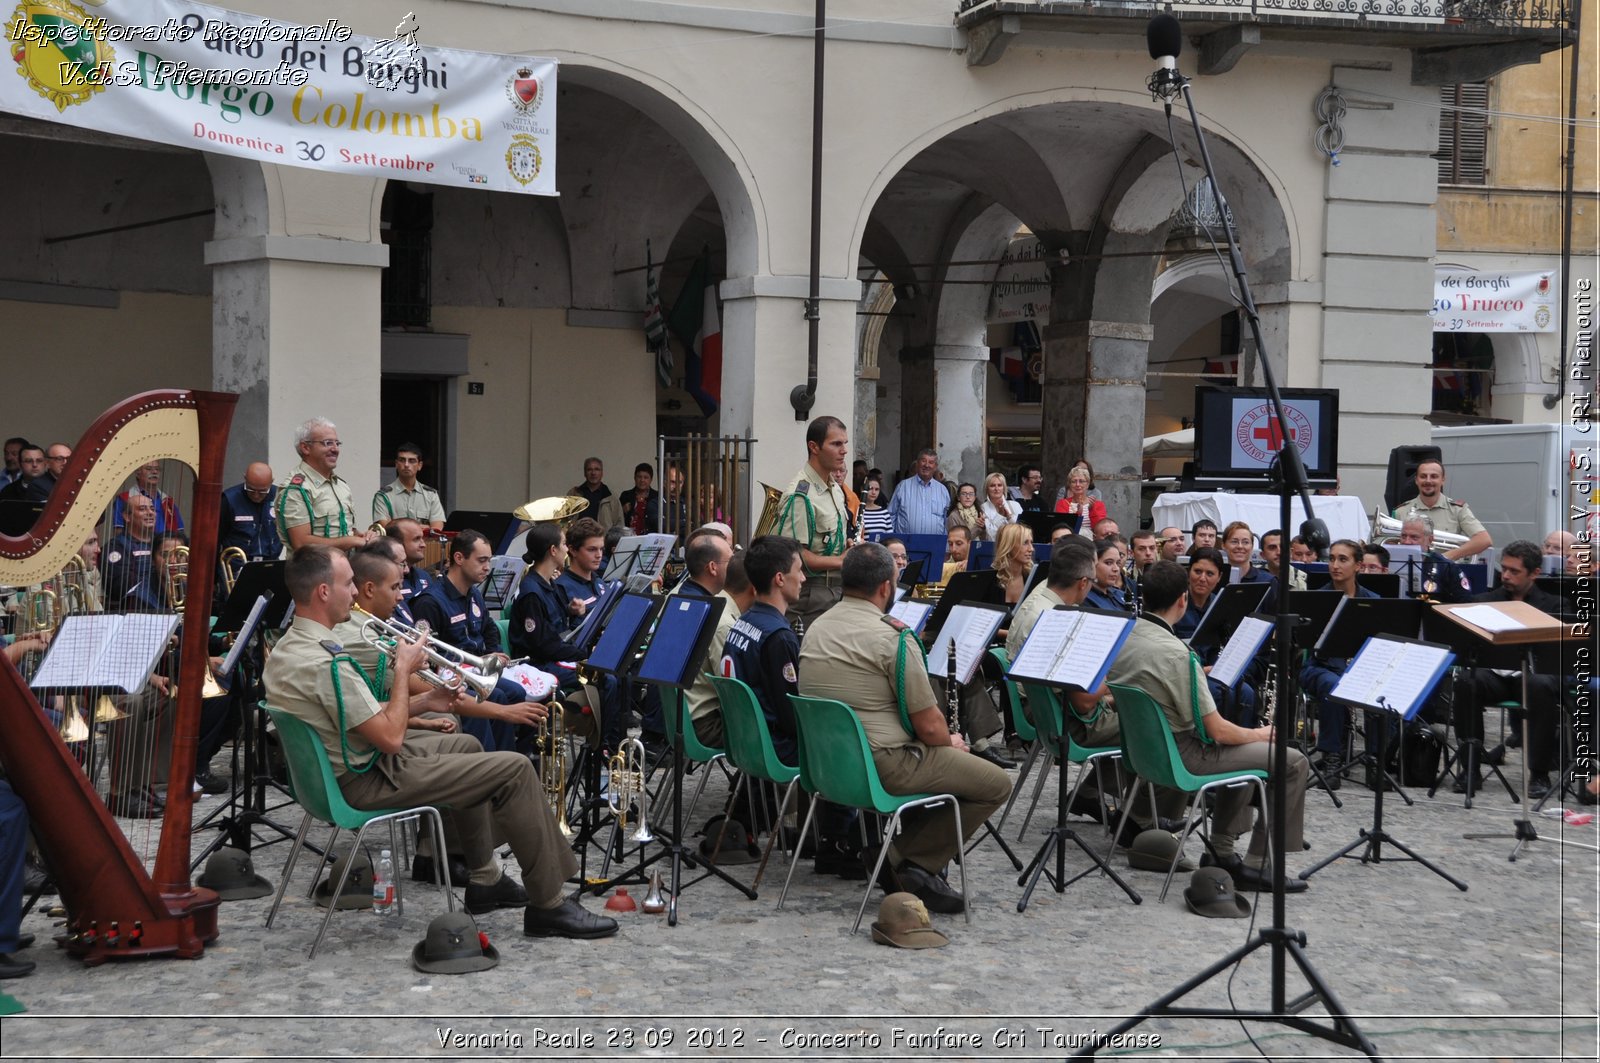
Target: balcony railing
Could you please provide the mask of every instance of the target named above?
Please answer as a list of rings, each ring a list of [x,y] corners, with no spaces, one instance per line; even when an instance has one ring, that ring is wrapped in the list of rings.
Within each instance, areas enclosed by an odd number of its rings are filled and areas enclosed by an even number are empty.
[[[1128,0],[961,0],[957,13],[957,24],[967,26],[991,13],[1126,16],[1145,16],[1161,9],[1182,17],[1184,12],[1209,12],[1234,16],[1326,18],[1365,21],[1419,22],[1484,30],[1573,28],[1573,0],[1183,0],[1167,4]]]

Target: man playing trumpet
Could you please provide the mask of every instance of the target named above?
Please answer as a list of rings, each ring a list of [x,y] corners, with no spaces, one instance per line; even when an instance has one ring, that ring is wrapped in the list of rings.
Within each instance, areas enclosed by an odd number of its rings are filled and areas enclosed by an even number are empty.
[[[616,933],[616,922],[589,913],[562,892],[565,881],[577,871],[577,863],[548,806],[540,799],[538,777],[527,758],[511,752],[485,753],[470,735],[409,732],[412,717],[429,707],[427,698],[411,699],[409,682],[394,682],[388,703],[377,701],[332,630],[349,619],[356,591],[353,569],[343,553],[320,546],[298,548],[285,567],[285,582],[297,606],[294,621],[271,655],[263,675],[269,702],[307,722],[321,739],[344,797],[354,808],[373,809],[444,803],[453,810],[470,874],[464,904],[471,913],[523,906],[525,935],[599,938]],[[422,666],[426,649],[419,643],[401,642],[394,648],[393,672],[407,677]],[[508,842],[521,867],[522,885],[502,873],[491,841],[497,834]]]

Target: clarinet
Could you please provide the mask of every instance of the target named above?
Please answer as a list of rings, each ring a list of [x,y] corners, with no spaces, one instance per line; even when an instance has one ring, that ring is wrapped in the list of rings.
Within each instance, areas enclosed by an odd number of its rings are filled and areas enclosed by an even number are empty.
[[[946,708],[948,729],[952,735],[960,735],[959,710],[959,701],[960,693],[957,681],[957,656],[955,639],[951,638],[946,671],[947,691]]]
[[[1142,606],[1140,596],[1137,568],[1131,557],[1125,564],[1124,571],[1124,578],[1125,596],[1129,609],[1135,617],[1141,616]]]

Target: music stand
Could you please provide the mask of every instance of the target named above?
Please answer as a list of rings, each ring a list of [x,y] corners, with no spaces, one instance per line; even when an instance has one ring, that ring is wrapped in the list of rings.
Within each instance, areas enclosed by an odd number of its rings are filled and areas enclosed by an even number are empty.
[[[947,542],[945,535],[908,534],[897,536],[904,542],[908,559],[914,562],[919,559],[923,561],[923,571],[930,574],[940,573],[944,562]]]
[[[686,691],[702,678],[698,672],[726,602],[722,597],[674,597],[664,610],[636,675],[640,682],[680,690],[676,702],[679,741],[673,743],[673,827],[663,851],[639,867],[671,854],[671,867],[667,914],[669,926],[677,926],[677,904],[680,890],[713,875],[737,889],[749,899],[756,899],[757,893],[709,860],[705,862],[705,873],[688,883],[681,882],[685,856],[682,791],[684,769],[682,737],[693,725],[688,712]],[[724,816],[722,827],[725,832],[729,816]]]
[[[292,600],[286,589],[283,576],[285,562],[280,560],[251,561],[241,568],[231,591],[220,609],[213,629],[220,631],[241,631],[252,611],[258,598],[265,596],[269,599],[267,609],[261,616],[258,626],[261,630],[274,630],[285,626],[285,615]]]
[[[621,580],[604,580],[601,585],[597,599],[588,607],[580,624],[561,635],[562,641],[568,643],[574,660],[583,660],[588,656],[608,619],[612,610],[620,600],[623,585]]]
[[[1368,638],[1330,696],[1332,700],[1362,709],[1370,715],[1396,714],[1401,720],[1410,720],[1418,713],[1455,657],[1446,646],[1381,633]],[[1464,892],[1469,887],[1390,835],[1383,827],[1383,785],[1375,787],[1372,829],[1362,828],[1353,842],[1301,872],[1298,878],[1306,880],[1323,868],[1361,848],[1360,862],[1383,863],[1382,847],[1385,842],[1406,855],[1402,859],[1418,863]],[[1388,721],[1380,718],[1375,723],[1379,764],[1386,762]]]
[[[1450,646],[1467,668],[1490,667],[1519,668],[1521,663],[1514,649],[1497,649],[1485,635],[1480,635],[1477,629],[1452,620],[1450,610],[1458,607],[1439,604],[1424,614],[1423,637]],[[1458,732],[1457,746],[1449,754],[1429,792],[1430,798],[1436,793],[1447,773],[1459,772],[1464,780],[1464,808],[1471,809],[1478,790],[1479,769],[1486,767],[1491,775],[1499,780],[1513,804],[1522,800],[1499,766],[1487,759],[1482,737],[1461,739]],[[1483,706],[1470,704],[1476,693],[1476,684],[1468,682],[1465,692],[1459,682],[1454,697],[1468,699],[1466,711],[1482,711]]]
[[[953,575],[941,594],[935,607],[925,626],[928,632],[935,634],[941,629],[952,608],[963,601],[990,602],[1003,601],[1003,595],[999,593],[997,573],[991,568],[980,572],[959,572]]]
[[[1097,691],[1137,620],[1129,614],[1070,606],[1058,606],[1041,614],[1007,673],[1010,678],[1058,691],[1063,698],[1072,691]],[[1059,762],[1056,823],[1017,880],[1025,888],[1017,904],[1018,913],[1024,912],[1042,874],[1048,877],[1055,891],[1062,894],[1067,886],[1097,870],[1110,877],[1137,906],[1143,898],[1067,824],[1070,791],[1067,784],[1069,744],[1064,720],[1070,706],[1062,703],[1063,721],[1055,752]],[[1066,841],[1071,840],[1090,860],[1092,865],[1068,879],[1065,872]],[[1051,854],[1055,857],[1054,873],[1046,869]]]
[[[924,569],[925,561],[922,557],[910,559],[905,570],[901,573],[897,582],[900,587],[913,588],[925,582]]]
[[[457,509],[450,512],[447,516],[443,530],[448,533],[456,533],[469,529],[476,530],[484,534],[492,546],[494,554],[503,554],[518,530],[519,522],[513,513],[501,511],[478,511]]]
[[[1243,618],[1260,611],[1274,583],[1265,581],[1252,583],[1228,584],[1214,593],[1198,625],[1187,641],[1192,648],[1201,649],[1225,643]]]
[[[671,556],[677,537],[668,534],[650,533],[639,536],[625,535],[618,543],[609,560],[604,576],[608,580],[621,580],[631,589],[640,590],[661,576]]]
[[[1035,544],[1049,544],[1053,530],[1059,525],[1064,522],[1070,525],[1072,534],[1081,535],[1082,522],[1085,518],[1083,514],[1070,515],[1051,512],[1024,511],[1016,521],[1028,526],[1033,533]]]
[[[889,615],[900,621],[920,636],[937,603],[935,599],[925,598],[912,598],[908,597],[896,602],[888,611]]]
[[[1560,641],[1570,633],[1564,622],[1524,602],[1493,602],[1459,606],[1439,606],[1435,612],[1474,639],[1495,647],[1520,648],[1523,656],[1521,666],[1523,751],[1521,774],[1523,815],[1514,818],[1514,830],[1510,837],[1516,841],[1508,859],[1514,863],[1524,846],[1539,839],[1527,798],[1530,713],[1529,706],[1529,676],[1535,669],[1534,650],[1536,645]],[[1472,840],[1505,838],[1505,833],[1465,833],[1464,838]],[[1596,847],[1556,838],[1558,845],[1569,844],[1594,851]],[[1565,776],[1565,764],[1560,769]]]
[[[1414,638],[1421,632],[1425,603],[1415,599],[1381,599],[1350,597],[1334,592],[1307,592],[1325,594],[1335,600],[1335,606],[1327,624],[1312,646],[1313,651],[1325,657],[1350,659],[1360,651],[1370,637],[1384,635],[1400,638]],[[1414,803],[1395,776],[1389,772],[1386,758],[1377,755],[1369,741],[1360,755],[1342,768],[1340,774],[1348,776],[1358,763],[1367,767],[1374,791],[1387,784],[1395,790],[1408,806]],[[1379,718],[1379,722],[1387,727],[1387,720]]]

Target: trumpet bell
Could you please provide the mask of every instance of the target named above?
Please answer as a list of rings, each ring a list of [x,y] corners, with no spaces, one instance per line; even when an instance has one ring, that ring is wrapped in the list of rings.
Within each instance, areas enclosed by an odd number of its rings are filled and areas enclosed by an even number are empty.
[[[565,522],[586,510],[589,503],[580,496],[550,496],[530,501],[513,510],[513,515],[519,519],[530,523]]]
[[[109,695],[101,694],[97,699],[94,717],[94,722],[98,724],[114,722],[126,718],[127,714],[116,707],[115,703]]]
[[[63,718],[58,731],[63,742],[70,745],[87,741],[90,732],[89,727],[80,709],[75,705],[71,705],[64,709]]]

